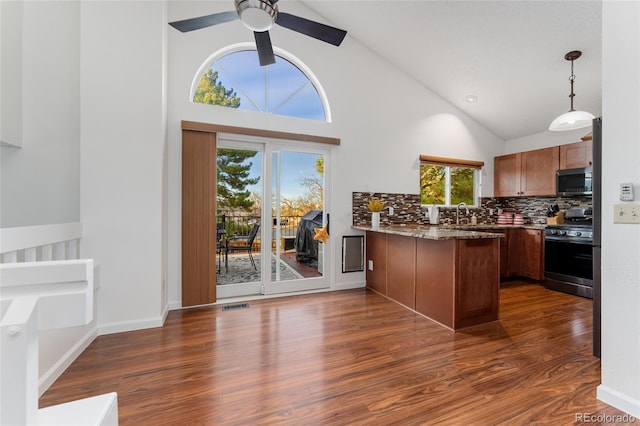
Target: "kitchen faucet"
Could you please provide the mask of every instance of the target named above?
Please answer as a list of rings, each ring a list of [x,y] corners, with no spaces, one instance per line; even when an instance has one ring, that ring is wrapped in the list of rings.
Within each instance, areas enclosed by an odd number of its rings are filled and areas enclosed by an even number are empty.
[[[461,206],[463,206],[465,208],[467,216],[468,214],[469,216],[469,210],[465,202],[461,202],[457,205],[456,210],[456,225],[459,225],[459,211]]]

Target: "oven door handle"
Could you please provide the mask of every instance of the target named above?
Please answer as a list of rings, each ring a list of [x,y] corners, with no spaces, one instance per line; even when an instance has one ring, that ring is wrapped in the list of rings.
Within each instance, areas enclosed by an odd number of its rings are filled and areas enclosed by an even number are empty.
[[[578,239],[561,238],[549,237],[545,237],[545,242],[558,243],[575,244],[591,246],[594,246],[593,241],[582,241]]]

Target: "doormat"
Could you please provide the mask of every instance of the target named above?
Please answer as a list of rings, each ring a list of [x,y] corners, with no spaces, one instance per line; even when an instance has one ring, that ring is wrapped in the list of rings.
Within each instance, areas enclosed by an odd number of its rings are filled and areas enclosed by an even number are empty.
[[[249,308],[249,304],[245,303],[241,303],[243,304],[226,305],[222,307],[222,310],[225,311],[229,310],[238,309]]]

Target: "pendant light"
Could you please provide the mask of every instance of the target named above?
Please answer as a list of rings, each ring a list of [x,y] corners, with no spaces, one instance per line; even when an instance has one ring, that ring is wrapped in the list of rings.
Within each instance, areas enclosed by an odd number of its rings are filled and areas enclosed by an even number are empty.
[[[575,96],[574,91],[574,86],[575,76],[573,70],[573,62],[581,56],[582,52],[580,51],[572,51],[567,53],[564,57],[566,60],[571,61],[571,73],[569,81],[571,86],[570,101],[570,111],[559,116],[549,125],[549,130],[554,131],[562,131],[578,129],[592,125],[592,121],[595,117],[591,113],[584,111],[575,111],[573,105],[573,100]]]

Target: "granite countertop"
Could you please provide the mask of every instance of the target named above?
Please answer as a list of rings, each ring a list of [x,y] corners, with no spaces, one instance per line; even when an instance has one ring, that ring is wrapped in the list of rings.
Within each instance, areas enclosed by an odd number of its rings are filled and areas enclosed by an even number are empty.
[[[504,237],[503,233],[484,232],[462,229],[458,229],[453,226],[403,225],[398,225],[382,226],[374,228],[367,225],[353,225],[352,229],[377,232],[397,235],[435,240],[464,239],[487,239]],[[476,225],[477,228],[485,228],[484,226]]]
[[[468,230],[481,229],[494,229],[498,230],[503,229],[523,229],[544,230],[547,225],[545,224],[525,224],[523,225],[483,224],[472,225],[468,224],[463,224],[461,225],[441,225],[440,227]]]

